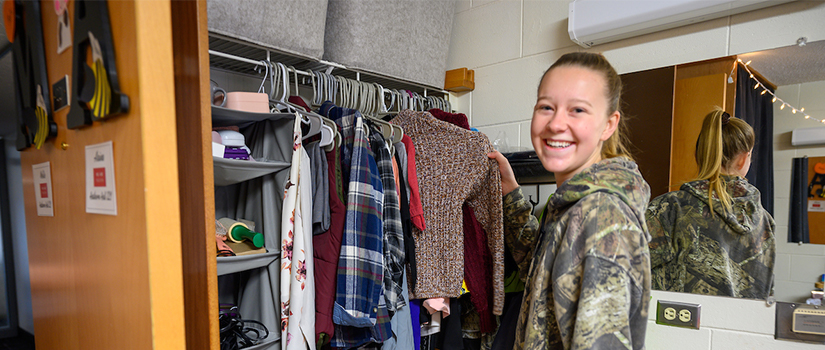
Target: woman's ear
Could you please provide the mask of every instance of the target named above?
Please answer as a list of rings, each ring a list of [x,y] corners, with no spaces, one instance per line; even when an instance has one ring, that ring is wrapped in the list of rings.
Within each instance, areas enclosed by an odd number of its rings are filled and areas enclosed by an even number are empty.
[[[611,137],[618,127],[621,115],[618,111],[615,111],[607,117],[606,127],[602,134],[600,138],[601,141],[605,141]]]
[[[736,156],[734,165],[736,170],[742,170],[746,164],[747,159],[750,155],[750,152],[743,152]]]

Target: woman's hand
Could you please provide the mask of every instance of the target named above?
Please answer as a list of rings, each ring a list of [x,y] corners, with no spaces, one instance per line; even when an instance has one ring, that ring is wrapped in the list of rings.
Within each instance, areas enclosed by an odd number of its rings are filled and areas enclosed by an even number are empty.
[[[519,185],[516,180],[512,169],[510,165],[508,160],[499,151],[495,151],[487,154],[489,158],[494,159],[498,162],[499,168],[501,175],[501,181],[502,195],[508,194],[514,190],[519,187]]]

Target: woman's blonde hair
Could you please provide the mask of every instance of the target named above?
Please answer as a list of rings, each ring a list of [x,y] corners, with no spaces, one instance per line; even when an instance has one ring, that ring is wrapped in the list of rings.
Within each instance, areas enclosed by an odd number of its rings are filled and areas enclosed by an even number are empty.
[[[711,200],[715,192],[726,213],[731,207],[731,199],[726,190],[724,182],[720,180],[722,170],[731,166],[733,161],[738,155],[751,151],[755,142],[753,128],[743,120],[731,116],[718,107],[705,116],[696,145],[695,159],[699,168],[698,175],[698,180],[709,180],[708,196]],[[712,212],[712,199],[709,203]]]
[[[604,56],[598,53],[578,52],[564,54],[545,72],[539,84],[541,83],[548,73],[557,67],[568,66],[572,66],[586,68],[602,74],[606,81],[605,92],[608,102],[608,115],[618,111],[621,116],[617,128],[608,140],[604,141],[601,151],[601,157],[604,159],[622,156],[633,159],[629,151],[625,145],[628,145],[626,125],[623,121],[624,117],[620,109],[622,88],[622,82],[616,71]]]

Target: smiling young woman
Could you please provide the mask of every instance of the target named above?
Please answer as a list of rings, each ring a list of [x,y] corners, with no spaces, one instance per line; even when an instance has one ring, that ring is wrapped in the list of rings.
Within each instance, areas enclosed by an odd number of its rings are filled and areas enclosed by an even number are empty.
[[[649,236],[644,222],[644,211],[650,198],[650,190],[624,146],[620,108],[621,82],[615,70],[601,54],[571,53],[563,56],[550,67],[541,79],[531,125],[531,138],[538,157],[546,169],[554,173],[558,187],[548,202],[541,220],[532,215],[532,206],[524,196],[505,157],[495,151],[488,156],[498,161],[502,177],[505,241],[519,267],[525,286],[524,297],[515,331],[514,349],[570,349],[613,348],[644,349],[650,282]]]

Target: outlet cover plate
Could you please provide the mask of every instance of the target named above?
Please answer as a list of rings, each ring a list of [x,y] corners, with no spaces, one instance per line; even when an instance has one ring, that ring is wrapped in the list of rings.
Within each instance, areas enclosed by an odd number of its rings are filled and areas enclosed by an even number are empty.
[[[701,304],[696,304],[659,300],[657,304],[657,308],[656,323],[659,324],[680,327],[698,329],[700,328],[700,318]]]

